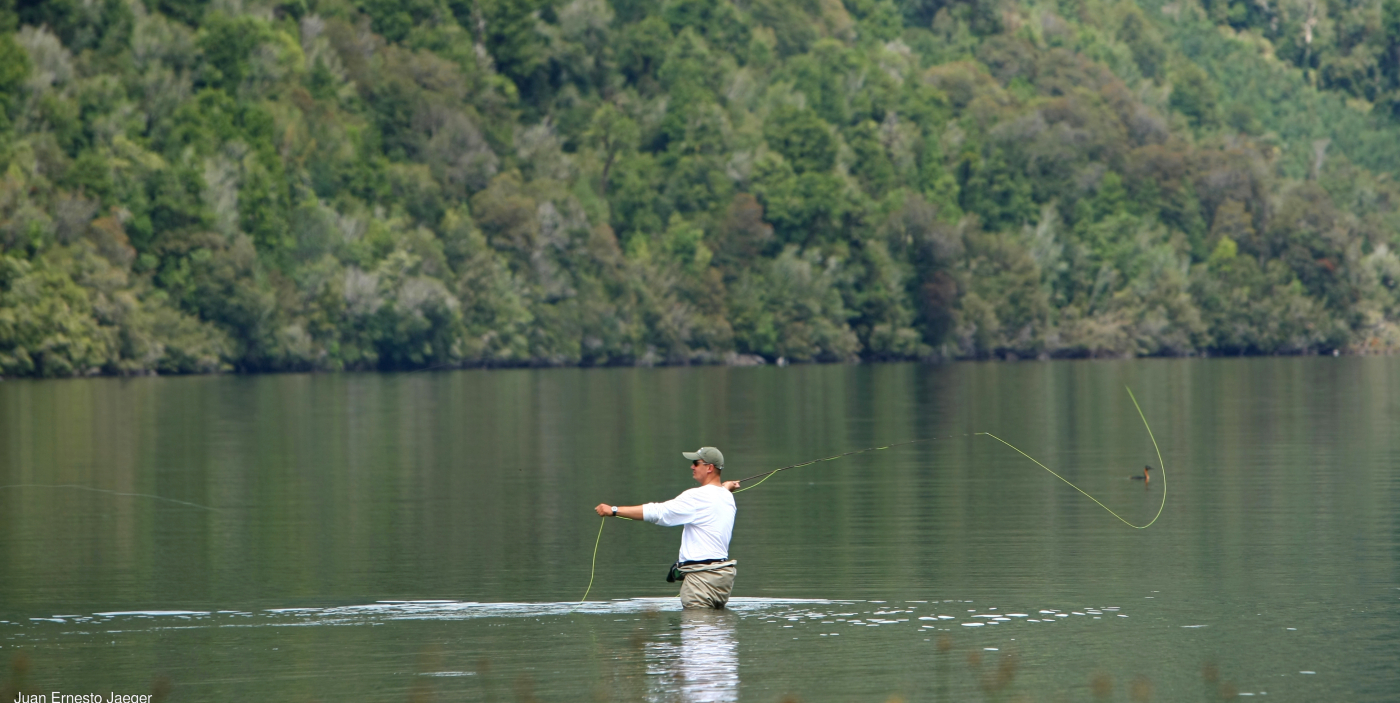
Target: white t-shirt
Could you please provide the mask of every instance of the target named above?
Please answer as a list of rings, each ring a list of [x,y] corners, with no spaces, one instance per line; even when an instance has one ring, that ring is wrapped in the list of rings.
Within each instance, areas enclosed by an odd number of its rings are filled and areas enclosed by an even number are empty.
[[[727,558],[736,510],[734,498],[730,491],[718,485],[706,485],[687,490],[672,500],[662,503],[648,503],[643,506],[643,516],[646,521],[663,526],[684,526],[678,561],[694,561]]]

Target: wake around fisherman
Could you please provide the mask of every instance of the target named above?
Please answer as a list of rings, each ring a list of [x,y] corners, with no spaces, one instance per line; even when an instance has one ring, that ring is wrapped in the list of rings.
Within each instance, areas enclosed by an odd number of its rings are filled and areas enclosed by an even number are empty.
[[[685,491],[670,501],[634,506],[598,505],[594,510],[601,516],[612,516],[645,521],[664,526],[684,526],[678,560],[671,568],[667,582],[682,581],[679,595],[684,608],[724,608],[732,592],[737,562],[727,557],[737,507],[731,493],[739,488],[739,481],[722,482],[721,475],[725,460],[719,449],[706,446],[694,452],[683,452],[683,456],[691,461],[692,477],[700,486]]]

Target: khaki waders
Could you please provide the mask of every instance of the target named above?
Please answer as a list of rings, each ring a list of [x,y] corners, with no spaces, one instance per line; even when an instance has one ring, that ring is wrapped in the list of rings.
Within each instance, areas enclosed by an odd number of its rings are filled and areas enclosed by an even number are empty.
[[[681,566],[677,568],[684,576],[679,594],[683,608],[688,609],[705,608],[724,609],[731,594],[737,569],[735,559],[722,562]]]

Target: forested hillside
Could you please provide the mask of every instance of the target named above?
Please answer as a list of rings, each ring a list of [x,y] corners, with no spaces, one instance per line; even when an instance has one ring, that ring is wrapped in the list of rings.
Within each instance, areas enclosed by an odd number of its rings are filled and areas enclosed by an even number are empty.
[[[1011,357],[1390,352],[1400,346],[1400,0],[1062,0],[1058,2],[902,0],[2,0],[0,19],[0,376],[416,368],[428,366],[709,363]]]

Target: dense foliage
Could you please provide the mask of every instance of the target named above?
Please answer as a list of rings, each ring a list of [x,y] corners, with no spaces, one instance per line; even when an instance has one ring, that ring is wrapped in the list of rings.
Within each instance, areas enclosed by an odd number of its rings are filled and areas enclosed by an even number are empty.
[[[0,28],[0,375],[413,368],[437,365],[624,364],[989,357],[1371,352],[1400,349],[1400,186],[1400,0],[1154,1],[865,0],[3,0]]]

